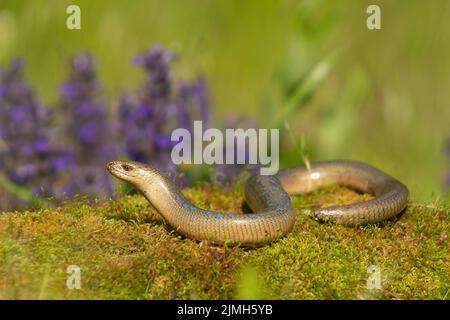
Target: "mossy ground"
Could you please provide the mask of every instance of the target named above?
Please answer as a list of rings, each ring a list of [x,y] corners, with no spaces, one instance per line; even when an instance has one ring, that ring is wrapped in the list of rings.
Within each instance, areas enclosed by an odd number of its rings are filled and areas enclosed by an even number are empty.
[[[448,235],[450,221],[448,208],[416,205],[412,203],[400,218],[377,225],[354,228],[318,223],[307,215],[308,209],[321,205],[349,203],[369,197],[344,188],[330,187],[305,196],[293,197],[298,214],[294,230],[287,237],[263,247],[252,249],[219,247],[193,241],[182,237],[165,225],[164,221],[142,197],[136,195],[123,197],[119,200],[91,204],[81,201],[54,209],[0,214],[0,299],[230,299],[234,298],[279,299],[446,299],[450,297]],[[210,185],[186,190],[186,195],[195,203],[203,207],[227,212],[240,211],[243,198],[239,189],[225,190]],[[69,290],[66,285],[68,265],[78,265],[81,269],[81,290]],[[368,268],[372,264],[381,269],[382,290],[367,289]]]

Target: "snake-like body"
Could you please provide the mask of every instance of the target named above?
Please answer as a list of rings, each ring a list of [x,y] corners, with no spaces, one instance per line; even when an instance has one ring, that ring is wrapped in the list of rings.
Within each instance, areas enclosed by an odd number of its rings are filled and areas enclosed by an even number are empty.
[[[192,204],[172,182],[162,173],[153,167],[142,163],[127,161],[115,161],[108,163],[107,168],[112,175],[134,185],[172,227],[185,236],[197,240],[206,240],[218,244],[229,243],[252,246],[267,243],[287,234],[291,231],[295,222],[296,213],[289,195],[308,193],[318,188],[333,184],[345,186],[374,195],[373,199],[346,205],[333,206],[321,208],[312,211],[312,216],[319,220],[350,226],[374,223],[391,218],[401,212],[407,205],[409,192],[406,186],[391,176],[367,164],[346,160],[313,163],[310,168],[300,167],[284,170],[273,176],[254,175],[247,180],[245,186],[245,200],[254,213],[248,214],[236,214],[215,212],[199,208]]]

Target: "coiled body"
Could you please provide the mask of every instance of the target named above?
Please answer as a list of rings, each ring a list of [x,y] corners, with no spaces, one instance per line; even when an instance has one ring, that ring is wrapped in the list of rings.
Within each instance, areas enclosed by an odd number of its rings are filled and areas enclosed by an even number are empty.
[[[108,164],[108,170],[117,178],[130,182],[144,195],[171,226],[187,237],[198,240],[208,240],[213,243],[231,243],[245,245],[257,245],[272,241],[290,232],[295,222],[296,213],[289,195],[308,193],[318,188],[333,184],[350,187],[359,191],[373,194],[376,198],[366,201],[345,205],[322,208],[313,211],[313,216],[319,220],[352,226],[378,222],[395,216],[406,207],[409,196],[409,192],[405,185],[383,172],[367,164],[346,160],[313,163],[308,171],[304,166],[280,171],[276,176],[266,176],[256,175],[249,178],[245,186],[245,199],[254,213],[248,214],[232,214],[209,211],[194,206],[165,176],[152,167],[134,162],[114,161]]]

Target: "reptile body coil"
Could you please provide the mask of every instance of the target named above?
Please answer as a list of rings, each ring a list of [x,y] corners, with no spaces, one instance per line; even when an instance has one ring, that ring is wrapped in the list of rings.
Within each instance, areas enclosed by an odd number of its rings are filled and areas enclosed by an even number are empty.
[[[113,176],[130,183],[139,190],[168,223],[176,230],[187,237],[197,240],[206,240],[218,244],[229,243],[252,246],[271,242],[289,233],[294,226],[296,213],[289,195],[302,194],[333,184],[349,187],[361,192],[373,194],[374,199],[349,204],[319,208],[312,211],[313,217],[321,221],[326,221],[349,226],[354,226],[379,222],[394,217],[406,207],[410,193],[406,186],[391,176],[365,163],[347,160],[337,160],[313,163],[310,168],[300,167],[283,170],[272,176],[256,175],[250,177],[245,184],[245,200],[254,213],[244,214],[220,213],[199,208],[192,204],[172,182],[162,173],[153,167],[145,164],[129,161],[113,161],[107,164],[107,169]]]

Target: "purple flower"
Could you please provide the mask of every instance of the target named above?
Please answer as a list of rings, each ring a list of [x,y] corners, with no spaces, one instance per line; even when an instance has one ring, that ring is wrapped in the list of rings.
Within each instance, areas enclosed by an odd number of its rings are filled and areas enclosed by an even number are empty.
[[[54,159],[67,152],[60,146],[56,145],[52,139],[53,133],[50,127],[52,112],[38,102],[33,90],[22,77],[23,60],[17,59],[12,62],[9,68],[0,71],[0,84],[1,90],[0,103],[0,143],[4,146],[0,151],[0,171],[14,183],[19,185],[28,187],[32,190],[40,190],[39,194],[44,196],[54,194],[55,186],[59,182],[59,177],[53,169],[52,164]],[[10,201],[9,205],[4,203],[0,204],[4,208],[27,204],[18,199],[16,194],[9,194]]]
[[[112,191],[111,182],[108,174],[104,169],[104,165],[115,157],[116,151],[112,144],[112,125],[105,106],[100,99],[100,84],[96,74],[96,62],[90,54],[80,53],[72,56],[70,74],[61,87],[61,102],[66,121],[65,126],[65,133],[68,138],[70,147],[75,151],[75,161],[71,170],[72,179],[66,190],[68,194],[88,194],[92,197],[99,196],[111,195]],[[61,159],[56,165],[61,165]]]
[[[36,140],[33,144],[33,149],[36,153],[43,154],[49,152],[51,145],[50,147],[50,143],[48,140],[40,139],[38,140]]]
[[[147,74],[146,82],[133,94],[123,94],[119,103],[120,133],[124,140],[126,155],[133,160],[153,164],[161,170],[171,173],[176,182],[181,182],[179,175],[179,168],[172,163],[170,156],[172,148],[176,142],[171,142],[171,133],[174,129],[183,128],[192,129],[193,120],[207,120],[209,113],[209,102],[207,98],[207,90],[203,80],[198,80],[192,83],[183,83],[178,86],[170,77],[169,66],[176,56],[172,52],[163,50],[158,46],[153,46],[145,53],[138,56],[133,60],[134,65],[143,67]]]
[[[148,98],[155,99],[166,99],[169,97],[171,88],[171,82],[169,78],[169,64],[175,59],[175,55],[169,51],[165,51],[160,47],[156,45],[150,48],[149,51],[134,58],[133,62],[135,66],[140,66],[146,68],[148,79],[143,88]]]
[[[76,174],[71,176],[71,183],[66,185],[64,188],[64,193],[68,195],[80,194],[87,196],[91,198],[95,196],[110,195],[113,193],[113,190],[109,175],[105,174],[103,168],[99,168],[95,163],[94,165],[85,165],[76,167]]]
[[[181,113],[181,120],[183,127],[188,129],[192,127],[194,120],[201,120],[203,123],[203,128],[207,129],[210,124],[210,112],[211,114],[208,92],[205,80],[199,77],[197,80],[191,83],[182,83],[179,89],[179,93],[177,101],[179,109],[178,111]]]
[[[72,98],[76,97],[79,93],[78,86],[72,83],[64,83],[61,87],[61,95],[64,97],[68,98]]]
[[[25,164],[17,165],[9,174],[9,176],[10,180],[17,184],[21,185],[25,185],[26,184],[38,174],[38,172],[39,168],[37,164],[31,163],[23,163]]]
[[[220,164],[216,165],[215,172],[215,180],[219,183],[223,185],[228,186],[232,184],[242,173],[247,171],[251,174],[256,174],[260,167],[259,165],[237,164],[237,155],[245,152],[245,162],[248,163],[249,159],[249,146],[247,141],[244,149],[240,149],[238,145],[234,144],[234,148],[225,144],[224,149],[224,156],[229,152],[234,152],[234,164]],[[225,123],[225,129],[236,129],[241,128],[245,130],[252,128],[258,129],[258,125],[253,119],[249,118],[240,118],[233,115],[226,118]]]
[[[51,171],[57,173],[64,171],[65,169],[73,166],[74,159],[72,154],[67,152],[61,152],[53,157],[52,156],[50,167],[51,167]]]

